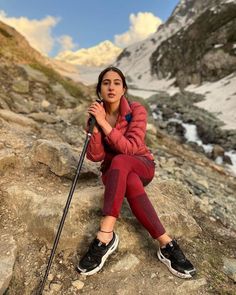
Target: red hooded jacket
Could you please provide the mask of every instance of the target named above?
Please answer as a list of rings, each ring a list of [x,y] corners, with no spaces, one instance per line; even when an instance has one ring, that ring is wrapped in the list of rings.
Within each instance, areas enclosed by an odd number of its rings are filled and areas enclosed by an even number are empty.
[[[93,133],[90,140],[87,151],[87,158],[92,161],[97,162],[103,160],[101,167],[101,171],[105,172],[104,171],[109,166],[112,159],[115,155],[120,154],[133,155],[146,157],[150,160],[154,160],[153,156],[147,147],[145,143],[145,137],[147,121],[147,113],[145,108],[140,103],[136,102],[129,103],[126,98],[122,96],[120,104],[120,112],[115,126],[110,133],[106,137],[103,132]],[[130,117],[130,122],[127,121],[127,116]]]

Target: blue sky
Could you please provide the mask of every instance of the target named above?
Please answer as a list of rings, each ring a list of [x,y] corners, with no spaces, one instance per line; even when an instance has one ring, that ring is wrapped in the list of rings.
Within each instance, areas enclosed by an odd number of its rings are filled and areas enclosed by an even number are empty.
[[[51,41],[45,51],[48,55],[53,56],[59,51],[59,43],[54,41],[61,36],[70,36],[71,40],[71,49],[88,48],[97,44],[105,40],[109,40],[114,42],[114,36],[122,34],[128,31],[130,27],[130,14],[136,15],[141,12],[149,12],[165,22],[179,1],[177,0],[118,0],[114,1],[102,0],[85,0],[87,1],[71,0],[64,1],[62,0],[0,0],[0,10],[3,17],[3,21],[9,19],[17,25],[21,24],[15,22],[24,16],[24,21],[28,20],[27,26],[32,28],[34,24],[33,21],[38,21],[37,25],[40,26],[39,21],[44,22],[44,33],[50,35]],[[35,40],[40,37],[35,32]],[[48,40],[42,38],[42,42],[47,42]],[[46,25],[48,30],[46,33]]]

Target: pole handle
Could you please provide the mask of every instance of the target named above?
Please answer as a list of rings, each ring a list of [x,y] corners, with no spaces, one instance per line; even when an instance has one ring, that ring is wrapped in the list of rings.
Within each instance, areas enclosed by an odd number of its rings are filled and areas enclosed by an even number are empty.
[[[92,134],[95,124],[96,124],[96,120],[94,116],[92,114],[90,118],[89,117],[88,126],[89,126],[88,131],[89,134]],[[100,103],[103,101],[100,99],[96,99],[96,102]]]

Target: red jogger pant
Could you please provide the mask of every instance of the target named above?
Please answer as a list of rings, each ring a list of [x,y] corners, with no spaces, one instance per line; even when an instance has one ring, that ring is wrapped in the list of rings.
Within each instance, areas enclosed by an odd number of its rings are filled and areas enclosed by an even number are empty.
[[[133,213],[141,224],[147,229],[151,236],[155,239],[165,233],[165,230],[158,217],[143,187],[153,180],[155,169],[155,164],[153,161],[141,156],[135,156],[120,154],[114,157],[109,168],[102,176],[102,180],[105,186],[103,213],[104,216],[112,216],[117,218],[120,212],[124,197],[126,197]]]

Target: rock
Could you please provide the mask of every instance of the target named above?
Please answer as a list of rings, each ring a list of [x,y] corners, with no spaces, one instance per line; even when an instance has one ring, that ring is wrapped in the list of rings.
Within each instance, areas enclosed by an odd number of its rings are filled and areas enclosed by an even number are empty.
[[[50,274],[49,274],[47,279],[49,280],[47,281],[52,281],[54,279],[54,275]]]
[[[193,148],[193,150],[199,153],[204,153],[204,148],[197,143],[196,142],[188,141],[187,144]]]
[[[233,165],[232,161],[230,157],[230,156],[224,154],[223,158],[223,162],[230,165]]]
[[[209,189],[209,184],[207,180],[205,179],[198,179],[198,184],[199,184],[206,188],[207,189]]]
[[[10,105],[12,111],[13,111],[16,113],[22,113],[27,114],[31,112],[33,110],[34,106],[33,107],[34,103],[31,101],[29,101],[23,97],[22,96],[21,94],[13,92],[10,92],[9,95],[10,96],[12,101]]]
[[[50,290],[57,292],[61,290],[62,286],[61,283],[51,283],[50,286]]]
[[[185,179],[188,184],[189,184],[192,189],[193,189],[195,195],[196,194],[197,196],[201,196],[201,194],[206,193],[207,193],[207,188],[205,186],[198,182],[193,179],[187,177],[186,179]]]
[[[171,236],[191,238],[196,236],[200,234],[202,230],[192,216],[186,212],[186,209],[190,210],[194,208],[194,201],[192,196],[186,188],[181,184],[174,181],[163,181],[159,182],[155,178],[149,186],[148,184],[147,191],[148,195],[158,214],[166,230]]]
[[[52,85],[51,86],[51,87],[54,93],[55,99],[55,100],[60,107],[64,107],[68,108],[75,107],[76,105],[76,98],[70,95],[61,84],[57,83]]]
[[[223,266],[223,270],[225,274],[227,274],[229,278],[231,278],[235,283],[236,281],[236,259],[232,259],[232,258],[230,259],[225,257],[223,260],[224,265]]]
[[[140,261],[135,255],[131,254],[127,254],[119,260],[116,264],[116,265],[112,267],[111,271],[114,272],[123,271],[127,271],[131,269],[133,269],[138,265]]]
[[[13,167],[15,166],[17,162],[17,158],[15,154],[9,149],[1,149],[0,152],[0,175],[3,175],[9,167]]]
[[[34,119],[34,120],[39,122],[52,124],[57,123],[60,119],[54,116],[44,112],[41,112],[37,113],[32,113],[28,116],[33,119]]]
[[[8,104],[7,101],[8,100],[6,96],[1,93],[0,94],[0,109],[5,109],[9,110],[10,109]]]
[[[211,155],[212,159],[215,160],[219,157],[223,157],[224,155],[224,150],[221,146],[217,145],[214,145],[212,150]]]
[[[185,129],[181,123],[173,121],[168,121],[167,126],[166,128],[168,133],[171,135],[175,135],[180,138],[183,138],[184,132],[185,134]]]
[[[63,176],[67,177],[72,178],[74,177],[79,160],[80,155],[79,155],[78,151],[73,150],[69,144],[60,143],[47,140],[37,140],[37,141],[33,149],[33,155],[34,161],[42,163],[48,166],[52,172],[59,176]],[[85,159],[80,173],[80,177],[93,176],[97,176],[98,173],[96,165],[93,165]]]
[[[156,273],[152,273],[151,275],[151,279],[155,278],[156,276],[157,278],[157,274]]]
[[[64,193],[58,193],[56,188],[53,187],[45,193],[44,191],[38,191],[37,187],[32,188],[30,183],[23,186],[19,183],[2,188],[6,197],[6,201],[9,206],[16,211],[18,216],[26,223],[29,232],[30,232],[47,242],[51,246],[55,236],[66,202],[69,192],[69,187],[64,188]],[[100,216],[100,212],[102,204],[103,189],[96,187],[90,187],[82,188],[78,183],[78,187],[75,191],[67,216],[66,221],[60,241],[59,247],[66,249],[74,249],[84,243],[85,236],[93,236],[96,232],[98,227]]]
[[[45,99],[43,99],[41,104],[43,108],[48,108],[50,105],[50,103]]]
[[[193,295],[195,294],[199,294],[200,288],[206,285],[207,283],[206,279],[205,278],[201,278],[203,279],[193,280],[186,281],[179,286],[177,287],[175,295],[182,295],[189,294]]]
[[[29,81],[36,81],[47,84],[49,83],[49,81],[45,74],[42,72],[32,68],[32,67],[27,64],[23,64],[25,65],[20,65],[20,67],[24,69],[28,76]]]
[[[28,93],[29,91],[29,81],[19,80],[15,80],[13,83],[12,87],[13,91],[17,92],[18,93],[25,94],[23,93]]]
[[[3,295],[6,290],[7,289],[12,277],[13,273],[13,268],[15,261],[16,257],[16,253],[17,247],[15,242],[12,236],[11,235],[4,232],[0,231],[0,295]]]
[[[14,123],[18,124],[25,127],[36,128],[38,128],[38,124],[33,120],[24,116],[24,115],[14,113],[14,112],[7,110],[0,110],[0,117],[7,121],[7,122]]]
[[[72,282],[73,287],[74,287],[79,290],[81,290],[84,286],[84,282],[80,281],[81,280],[77,280]]]

